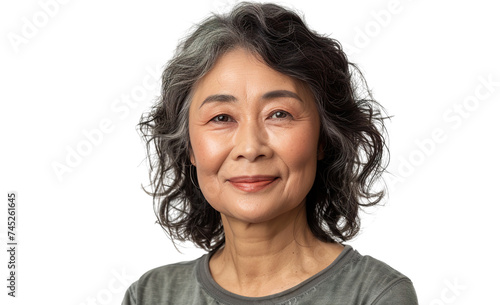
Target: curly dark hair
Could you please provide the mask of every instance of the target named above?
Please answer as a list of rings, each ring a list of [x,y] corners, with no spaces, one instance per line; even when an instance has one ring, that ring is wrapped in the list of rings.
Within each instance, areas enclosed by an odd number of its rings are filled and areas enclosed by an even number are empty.
[[[162,76],[162,94],[149,113],[144,113],[138,126],[145,140],[150,167],[151,193],[158,222],[174,241],[193,241],[197,246],[210,251],[224,245],[225,239],[220,215],[207,201],[200,190],[196,176],[196,168],[191,164],[188,122],[188,114],[193,87],[211,68],[220,56],[236,48],[243,48],[261,57],[267,65],[275,70],[307,84],[314,95],[321,121],[320,142],[325,156],[318,163],[315,181],[306,199],[307,222],[314,235],[319,239],[326,242],[345,241],[354,237],[360,229],[359,209],[379,203],[385,194],[385,187],[372,190],[386,168],[385,156],[388,152],[385,139],[384,112],[382,107],[373,99],[362,74],[354,63],[349,62],[338,41],[311,31],[297,13],[274,4],[240,3],[228,14],[221,15],[215,14],[196,26],[193,32],[180,43],[173,58],[168,62]]]

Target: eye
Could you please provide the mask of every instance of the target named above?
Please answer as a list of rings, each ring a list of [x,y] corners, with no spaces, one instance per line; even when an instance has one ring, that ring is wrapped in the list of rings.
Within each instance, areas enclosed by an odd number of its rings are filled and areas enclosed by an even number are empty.
[[[232,121],[232,119],[229,115],[223,114],[221,114],[214,117],[209,121],[212,121],[217,123],[221,123],[230,122]]]
[[[275,111],[271,116],[271,118],[282,119],[292,118],[291,114],[287,112],[282,110],[277,110],[279,111]]]

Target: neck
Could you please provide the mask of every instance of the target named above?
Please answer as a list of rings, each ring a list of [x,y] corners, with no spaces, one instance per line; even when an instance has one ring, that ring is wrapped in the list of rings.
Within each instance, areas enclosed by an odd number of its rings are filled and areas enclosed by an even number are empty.
[[[210,267],[214,279],[224,288],[237,294],[251,296],[260,296],[272,294],[285,290],[294,286],[327,267],[341,251],[341,245],[323,243],[314,237],[307,224],[305,205],[300,206],[280,219],[274,219],[268,222],[253,224],[245,223],[222,215],[222,219],[226,236],[224,248],[212,256]]]

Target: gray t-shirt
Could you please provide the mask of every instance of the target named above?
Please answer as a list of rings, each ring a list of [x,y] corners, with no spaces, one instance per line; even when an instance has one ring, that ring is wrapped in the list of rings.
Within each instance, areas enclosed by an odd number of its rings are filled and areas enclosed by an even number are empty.
[[[177,263],[156,268],[147,272],[129,287],[125,295],[122,305],[149,305],[172,304],[176,305],[195,304],[225,304],[229,305],[250,304],[306,304],[323,305],[337,304],[341,305],[358,304],[383,305],[389,304],[406,305],[413,305],[418,304],[417,297],[412,282],[405,276],[384,263],[369,256],[362,256],[350,246],[346,245],[341,253],[332,264],[317,274],[292,288],[279,293],[263,297],[246,297],[234,294],[220,287],[213,279],[210,273],[209,264],[210,254],[206,254],[198,259],[193,261]]]

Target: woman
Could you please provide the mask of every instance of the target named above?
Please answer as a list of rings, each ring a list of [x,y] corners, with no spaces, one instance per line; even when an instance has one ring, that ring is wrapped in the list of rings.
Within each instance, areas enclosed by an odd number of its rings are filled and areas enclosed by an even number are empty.
[[[348,62],[338,42],[310,31],[298,15],[277,5],[242,3],[226,16],[213,16],[204,21],[179,47],[176,55],[168,64],[163,74],[162,96],[150,114],[143,117],[140,126],[148,144],[152,183],[158,221],[173,239],[192,242],[210,252],[197,260],[159,267],[146,273],[128,289],[122,304],[418,304],[411,280],[377,259],[361,255],[351,247],[342,243],[355,236],[359,229],[358,209],[377,204],[385,194],[371,190],[384,168],[382,157],[385,148],[383,118],[355,66]]]

